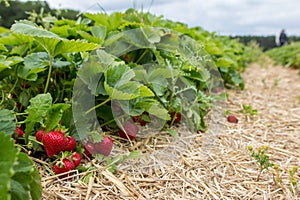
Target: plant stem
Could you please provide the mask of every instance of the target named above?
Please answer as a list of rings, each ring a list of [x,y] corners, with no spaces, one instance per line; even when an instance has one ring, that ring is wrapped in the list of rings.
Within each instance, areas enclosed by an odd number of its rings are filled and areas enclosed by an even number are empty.
[[[50,53],[49,56],[49,67],[47,79],[46,85],[44,90],[44,94],[47,93],[48,88],[51,77],[51,75],[53,64],[53,57]]]
[[[261,168],[257,177],[257,183],[260,179],[260,177],[263,170]]]
[[[146,54],[148,51],[147,49],[146,49],[136,62],[138,64]]]
[[[103,127],[115,121],[115,119],[111,119],[113,120],[110,120],[100,125],[100,127]]]
[[[10,91],[9,90],[9,94],[11,94],[15,88],[18,82],[19,78],[18,77],[14,84]]]
[[[91,108],[87,111],[84,113],[87,114],[96,109],[100,107],[105,104],[111,100],[110,96],[109,98],[97,105]]]

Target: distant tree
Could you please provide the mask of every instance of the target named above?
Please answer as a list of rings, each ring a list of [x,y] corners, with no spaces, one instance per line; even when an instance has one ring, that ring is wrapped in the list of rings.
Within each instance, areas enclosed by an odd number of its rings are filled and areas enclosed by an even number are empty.
[[[27,1],[23,2],[17,1],[9,1],[9,5],[7,5],[7,2],[1,0],[0,5],[0,26],[2,26],[8,28],[13,24],[15,20],[25,19],[28,18],[28,14],[25,13],[34,11],[38,12],[43,8],[45,13],[46,12],[50,12],[51,10],[47,2],[45,1]]]
[[[31,12],[40,13],[42,8],[43,9],[43,13],[49,13],[59,18],[59,19],[63,18],[70,19],[76,19],[79,12],[74,10],[68,9],[60,9],[62,10],[51,9],[48,4],[47,1],[17,1],[19,0],[13,1],[4,1],[0,0],[0,26],[7,27],[5,28],[10,28],[13,23],[17,20],[23,19],[27,19],[29,16],[28,12]]]
[[[262,49],[264,51],[271,49],[277,46],[276,41],[276,37],[274,36],[254,36],[248,35],[250,36],[235,36],[231,38],[236,38],[242,43],[246,44],[246,45],[252,41],[255,41]]]

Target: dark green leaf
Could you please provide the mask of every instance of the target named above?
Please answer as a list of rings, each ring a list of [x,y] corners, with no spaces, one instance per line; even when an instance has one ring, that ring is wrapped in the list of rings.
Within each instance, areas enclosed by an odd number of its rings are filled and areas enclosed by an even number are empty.
[[[116,66],[112,66],[107,70],[105,74],[106,82],[109,86],[113,87],[115,86],[122,85],[125,83],[130,81],[135,75],[134,71],[129,68],[128,66],[124,65],[120,65]]]
[[[11,195],[12,199],[17,200],[30,200],[29,198],[29,194],[26,190],[22,185],[20,182],[13,180],[11,180]]]
[[[36,81],[38,73],[44,71],[47,66],[49,65],[49,57],[47,53],[45,52],[37,52],[39,53],[34,53],[30,54],[24,58],[24,66],[19,68],[18,72],[18,76],[24,79],[32,81]]]
[[[45,132],[48,132],[52,130],[58,126],[60,121],[61,121],[63,114],[63,112],[69,108],[70,108],[70,104],[67,104],[59,103],[57,104],[53,104],[47,111],[45,119],[45,125],[46,127]]]
[[[17,159],[18,149],[14,147],[14,142],[9,135],[5,135],[5,134],[0,132],[0,199],[10,199],[10,194],[9,192],[11,188],[11,176],[12,178],[14,172],[13,169],[14,163],[15,163]]]
[[[42,194],[41,177],[38,170],[35,168],[33,172],[31,173],[32,179],[32,181],[30,185],[30,192],[32,200],[39,200],[41,198]]]
[[[15,121],[15,117],[12,112],[12,111],[5,109],[1,110],[0,111],[0,132],[2,132],[6,134],[11,135],[14,133],[15,133],[16,127]]]
[[[47,111],[51,108],[52,102],[52,98],[50,94],[48,93],[46,94],[40,94],[30,100],[30,106],[25,110],[28,114],[28,116],[25,121],[26,125],[25,133],[30,133],[34,130],[34,126],[37,122],[38,123],[42,124],[46,115]]]

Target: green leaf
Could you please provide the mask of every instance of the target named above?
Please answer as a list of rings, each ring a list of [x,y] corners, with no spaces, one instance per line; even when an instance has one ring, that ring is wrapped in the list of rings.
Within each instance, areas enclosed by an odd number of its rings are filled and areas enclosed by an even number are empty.
[[[15,121],[15,117],[12,112],[12,111],[5,109],[1,110],[0,111],[0,132],[2,132],[8,135],[11,135],[15,133],[16,127]]]
[[[139,86],[137,82],[128,82],[116,88],[114,88],[110,86],[106,83],[104,83],[104,87],[111,99],[120,100],[130,100],[139,97],[140,93],[139,90]]]
[[[35,24],[29,21],[23,20],[13,24],[11,30],[15,33],[27,35],[34,37],[39,44],[46,50],[48,54],[54,57],[55,56],[59,54],[73,52],[90,51],[95,49],[99,47],[99,45],[97,44],[85,42],[78,40],[68,40],[64,39],[53,33],[36,26]]]
[[[5,46],[5,45],[0,43],[0,51],[8,51],[8,50]]]
[[[167,110],[157,101],[153,99],[148,99],[137,103],[137,105],[135,106],[142,108],[147,112],[150,114],[155,116],[166,121],[171,119],[170,118],[170,117]]]
[[[26,125],[25,133],[27,134],[31,133],[34,129],[34,125],[37,123],[38,123],[42,124],[46,115],[47,111],[51,108],[52,104],[52,98],[50,94],[48,93],[46,94],[39,94],[35,97],[30,100],[30,106],[25,110],[28,114],[28,116],[25,121]]]
[[[104,41],[100,38],[96,37],[92,35],[91,35],[85,31],[79,30],[75,31],[84,39],[90,42],[95,43],[102,44],[103,42]]]
[[[29,195],[25,188],[24,188],[20,182],[13,180],[11,180],[11,195],[12,199],[17,200],[29,200]]]
[[[134,71],[127,66],[125,65],[119,65],[117,66],[113,66],[109,67],[105,74],[106,83],[110,85],[112,87],[119,85],[123,85],[125,83],[130,81],[135,75]]]
[[[91,51],[96,49],[100,47],[99,44],[85,42],[78,40],[64,40],[60,42],[59,42],[55,48],[54,56],[63,53],[78,52],[87,51]]]
[[[20,93],[19,98],[19,102],[20,102],[22,106],[27,107],[29,103],[29,98],[30,98],[28,94],[26,93],[29,91],[24,90]]]
[[[41,178],[39,174],[37,169],[36,169],[33,161],[29,158],[27,154],[26,154],[22,152],[18,154],[17,162],[15,164],[13,168],[15,172],[12,178],[11,188],[12,198],[15,199],[28,199],[36,200],[40,199],[41,195],[42,195]]]
[[[166,131],[172,136],[176,137],[177,135],[178,137],[178,132],[172,129],[167,129]]]
[[[32,200],[39,200],[41,198],[42,194],[41,177],[38,170],[35,168],[33,172],[31,173],[32,179],[32,181],[30,185],[30,192]]]
[[[163,67],[157,68],[157,67],[149,73],[149,82],[151,82],[151,80],[154,80],[158,78],[162,77],[166,79],[171,78],[178,75],[178,74],[177,70],[174,70],[166,68],[161,68]]]
[[[18,70],[18,76],[26,80],[32,81],[36,81],[38,76],[37,74],[45,70],[46,68],[49,64],[49,57],[47,53],[45,52],[37,52],[39,53],[34,53],[27,55],[24,59],[24,66],[20,67]]]
[[[85,85],[90,89],[92,94],[96,96],[100,94],[105,95],[107,95],[106,90],[105,92],[103,83],[105,78],[104,73],[107,69],[110,66],[115,64],[114,59],[111,55],[102,50],[96,50],[94,53],[89,56],[89,61],[82,67],[81,67],[77,73],[78,76]]]
[[[52,130],[59,125],[59,123],[62,118],[64,111],[65,111],[70,108],[70,104],[59,103],[57,104],[53,104],[47,111],[45,119],[45,125],[46,127],[45,132],[48,132]]]
[[[141,85],[139,89],[140,91],[140,95],[139,93],[140,97],[154,97],[155,95],[149,88],[143,85]]]
[[[231,67],[229,66],[233,64],[236,62],[231,59],[232,58],[226,57],[222,57],[218,59],[217,58],[216,65],[219,67]]]
[[[3,56],[5,55],[0,55],[0,72],[6,69],[11,69],[11,65],[12,66],[19,63],[23,61],[23,58],[15,56],[9,57]]]
[[[49,38],[62,39],[57,35],[51,32],[46,30],[39,27],[37,27],[37,25],[29,21],[25,20],[21,20],[12,25],[11,30],[15,33],[27,35],[41,37]]]
[[[96,131],[91,131],[93,132],[89,132],[88,135],[91,136],[93,142],[96,143],[101,142],[103,140],[103,136]]]
[[[106,93],[102,85],[101,84],[104,80],[104,72],[103,65],[97,63],[91,62],[90,62],[81,68],[80,69],[77,74],[78,76],[85,85],[90,89],[92,94],[96,96],[100,94],[101,94],[105,95]]]
[[[7,199],[11,199],[11,196],[9,191],[11,190],[11,176],[12,178],[14,172],[13,169],[14,163],[15,163],[17,159],[18,149],[14,147],[14,142],[9,135],[5,135],[4,133],[0,133],[0,199],[6,200]]]
[[[0,37],[0,43],[5,44],[3,45],[16,46],[23,46],[24,44],[29,47],[31,45],[32,45],[34,39],[31,36],[19,34],[14,33],[4,37]]]
[[[189,74],[185,77],[198,81],[205,82],[209,80],[210,76],[210,74],[208,70],[204,68],[198,68],[195,70],[185,70],[186,74],[187,73]]]
[[[155,29],[151,28],[144,28],[143,30],[147,38],[150,43],[159,43],[161,39],[159,31]]]
[[[103,41],[104,41],[104,40],[106,36],[106,27],[101,25],[97,26],[93,26],[91,29],[91,32],[93,36],[97,37]]]
[[[85,13],[84,15],[88,18],[94,21],[95,21],[95,25],[104,25],[105,27],[109,27],[110,23],[109,25],[108,17],[109,18],[106,14],[102,13],[95,13],[97,14],[89,13]]]
[[[136,151],[131,151],[129,155],[128,154],[128,158],[132,159],[136,159],[141,157],[142,156],[142,152],[138,150],[134,150]]]

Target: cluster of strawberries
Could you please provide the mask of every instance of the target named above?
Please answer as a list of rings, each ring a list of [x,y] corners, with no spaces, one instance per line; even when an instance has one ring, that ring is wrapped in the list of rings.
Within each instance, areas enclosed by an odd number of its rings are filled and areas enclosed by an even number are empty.
[[[65,136],[64,132],[60,130],[56,130],[45,133],[45,130],[40,130],[36,132],[35,136],[37,141],[41,142],[46,153],[49,158],[52,158],[62,152],[70,152],[66,154],[63,154],[63,156],[57,160],[53,166],[53,170],[55,174],[59,174],[67,172],[72,170],[79,166],[81,161],[81,157],[80,153],[74,151],[76,146],[76,141],[74,137],[69,136]],[[16,127],[17,140],[18,139],[23,138],[24,134],[24,132],[20,127]]]
[[[65,136],[63,131],[57,130],[51,131],[45,134],[45,130],[39,130],[36,134],[36,140],[42,143],[48,157],[51,158],[63,151],[72,152],[69,156],[60,158],[53,167],[53,170],[55,174],[59,174],[70,171],[74,169],[78,166],[80,165],[81,159],[81,155],[77,152],[73,152],[76,146],[76,141],[73,137],[69,136]]]

